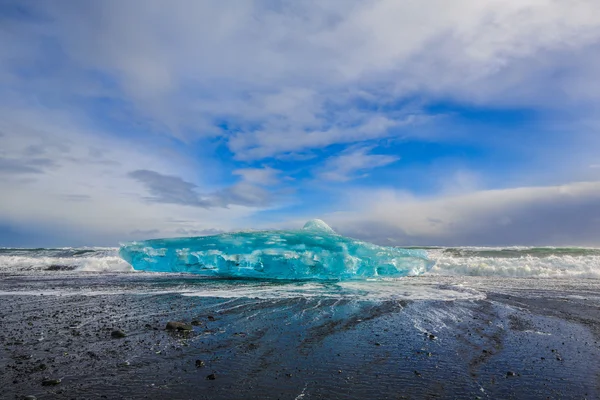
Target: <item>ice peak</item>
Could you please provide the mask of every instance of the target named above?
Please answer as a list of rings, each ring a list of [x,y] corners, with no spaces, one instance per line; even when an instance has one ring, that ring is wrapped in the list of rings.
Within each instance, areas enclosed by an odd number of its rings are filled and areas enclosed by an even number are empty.
[[[313,231],[317,232],[321,232],[331,234],[336,234],[336,232],[329,226],[323,221],[319,219],[313,219],[306,222],[306,223],[303,228],[303,230]]]

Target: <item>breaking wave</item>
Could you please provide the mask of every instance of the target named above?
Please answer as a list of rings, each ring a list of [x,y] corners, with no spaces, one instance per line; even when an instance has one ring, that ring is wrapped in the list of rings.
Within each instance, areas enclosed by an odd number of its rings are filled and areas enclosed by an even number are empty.
[[[59,271],[79,271],[102,272],[123,272],[132,271],[132,267],[118,256],[118,248],[89,248],[47,248],[25,249],[0,248],[0,272],[20,272]]]
[[[553,278],[600,278],[600,249],[588,248],[559,248],[543,247],[475,248],[471,247],[453,248],[439,248],[423,248],[435,265],[426,274],[430,276],[479,276],[502,277]],[[28,272],[33,273],[59,273],[63,271],[100,272],[132,272],[133,268],[118,255],[118,248],[104,248],[91,247],[87,248],[21,249],[0,248],[0,273]]]
[[[509,248],[432,248],[428,249],[429,256],[435,263],[429,274],[434,275],[515,277],[564,278],[600,278],[600,249],[586,248],[559,248],[545,247],[541,248],[527,247],[513,247]]]

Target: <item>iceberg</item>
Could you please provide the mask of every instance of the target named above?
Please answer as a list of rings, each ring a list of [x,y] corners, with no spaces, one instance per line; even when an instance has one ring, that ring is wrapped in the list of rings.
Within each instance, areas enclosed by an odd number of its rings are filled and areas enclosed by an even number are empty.
[[[299,230],[248,231],[199,237],[156,239],[123,244],[119,251],[120,256],[136,270],[158,272],[190,273],[216,277],[294,280],[346,280],[390,278],[422,274],[433,265],[424,250],[380,246],[339,235],[322,220],[310,220]]]

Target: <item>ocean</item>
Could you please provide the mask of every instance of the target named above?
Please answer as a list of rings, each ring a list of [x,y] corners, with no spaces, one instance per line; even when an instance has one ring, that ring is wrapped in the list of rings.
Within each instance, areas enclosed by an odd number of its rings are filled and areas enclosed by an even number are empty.
[[[434,267],[425,275],[432,276],[478,276],[501,277],[556,278],[600,278],[600,249],[593,248],[525,247],[410,247],[412,249],[421,249],[426,251],[430,259],[434,261]],[[118,255],[118,248],[104,247],[86,247],[76,248],[67,247],[63,248],[0,248],[0,274],[16,273],[25,274],[47,273],[64,271],[83,272],[113,272],[134,273],[133,268]]]

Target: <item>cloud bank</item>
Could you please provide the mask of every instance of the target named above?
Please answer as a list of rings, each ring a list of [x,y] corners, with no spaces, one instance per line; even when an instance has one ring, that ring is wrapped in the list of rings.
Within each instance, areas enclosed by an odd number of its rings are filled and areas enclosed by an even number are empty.
[[[560,186],[544,187],[527,187],[510,189],[477,191],[461,195],[430,199],[417,199],[391,191],[375,193],[354,193],[354,204],[358,203],[356,210],[331,214],[326,217],[342,232],[376,242],[393,244],[460,246],[466,243],[476,246],[500,245],[513,246],[522,244],[563,246],[568,245],[597,245],[597,234],[600,221],[600,182],[583,182]]]

